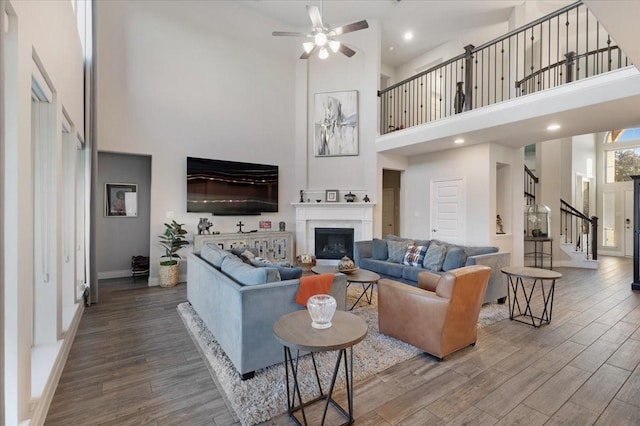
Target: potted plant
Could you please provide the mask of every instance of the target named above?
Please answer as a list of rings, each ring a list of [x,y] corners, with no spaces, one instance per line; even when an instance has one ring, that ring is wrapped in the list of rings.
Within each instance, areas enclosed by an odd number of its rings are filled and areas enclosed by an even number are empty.
[[[179,261],[181,257],[177,252],[183,247],[189,244],[183,236],[188,233],[183,228],[184,224],[179,224],[174,220],[170,223],[164,223],[166,228],[164,234],[159,236],[160,244],[165,250],[165,254],[161,257],[159,274],[161,287],[170,287],[174,286],[178,283],[179,275]]]

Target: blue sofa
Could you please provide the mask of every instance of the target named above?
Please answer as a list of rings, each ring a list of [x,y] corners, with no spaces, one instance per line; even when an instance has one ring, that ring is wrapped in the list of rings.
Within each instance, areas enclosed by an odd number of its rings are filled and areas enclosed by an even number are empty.
[[[492,270],[483,303],[504,303],[507,293],[507,284],[504,276],[501,272],[502,267],[510,266],[510,252],[499,252],[497,247],[488,246],[480,247],[460,246],[437,240],[424,240],[400,237],[393,235],[388,235],[383,239],[376,239],[356,242],[354,249],[354,261],[358,267],[375,272],[382,277],[412,285],[417,286],[418,274],[423,272],[441,275],[445,272],[465,266],[474,265],[488,265]],[[413,246],[413,255],[407,253],[407,246]],[[415,247],[424,247],[419,253]],[[428,250],[433,245],[434,250]]]
[[[188,300],[209,329],[244,380],[253,377],[255,370],[283,362],[283,347],[274,337],[272,326],[281,315],[304,308],[294,302],[300,279],[280,280],[280,273],[276,267],[254,267],[244,262],[236,255],[220,249],[214,244],[205,244],[199,254],[190,253],[188,257],[187,280],[187,296]],[[346,302],[346,277],[342,274],[336,274],[330,292],[337,300],[337,309],[345,310]]]

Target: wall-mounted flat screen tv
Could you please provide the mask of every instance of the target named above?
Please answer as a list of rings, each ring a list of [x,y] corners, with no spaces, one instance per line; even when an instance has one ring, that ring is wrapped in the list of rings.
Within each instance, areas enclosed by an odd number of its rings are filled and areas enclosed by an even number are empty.
[[[277,165],[270,165],[187,157],[187,212],[210,213],[217,215],[256,215],[266,212],[278,212],[278,176],[279,170]]]

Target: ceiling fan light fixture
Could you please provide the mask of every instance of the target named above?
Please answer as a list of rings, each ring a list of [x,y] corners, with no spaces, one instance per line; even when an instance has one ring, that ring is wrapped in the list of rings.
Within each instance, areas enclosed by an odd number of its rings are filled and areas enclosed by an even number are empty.
[[[329,57],[329,53],[325,47],[321,48],[318,54],[318,57],[321,59],[325,59]]]
[[[324,46],[327,43],[328,39],[326,34],[322,32],[318,32],[314,37],[315,44],[320,47]]]
[[[313,42],[305,42],[303,43],[303,47],[304,51],[308,54],[311,53],[311,52],[315,46]]]
[[[339,41],[335,40],[331,40],[328,42],[330,49],[331,49],[333,53],[337,53],[340,48],[341,44]]]

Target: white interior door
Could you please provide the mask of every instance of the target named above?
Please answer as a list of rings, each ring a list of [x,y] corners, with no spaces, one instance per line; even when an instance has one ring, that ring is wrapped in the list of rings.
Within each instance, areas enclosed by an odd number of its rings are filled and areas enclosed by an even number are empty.
[[[382,235],[383,237],[389,234],[393,234],[396,235],[395,218],[395,189],[391,188],[384,188],[383,191],[382,219]]]
[[[633,256],[633,247],[634,225],[633,221],[634,217],[634,190],[624,190],[624,229],[623,233],[624,237],[624,256]]]
[[[466,185],[464,177],[449,179],[435,180],[431,181],[430,201],[431,203],[431,238],[445,241],[456,244],[466,244]]]

